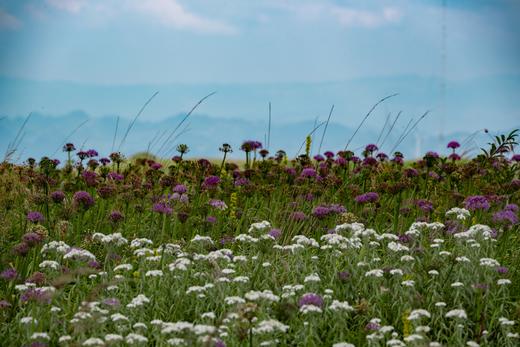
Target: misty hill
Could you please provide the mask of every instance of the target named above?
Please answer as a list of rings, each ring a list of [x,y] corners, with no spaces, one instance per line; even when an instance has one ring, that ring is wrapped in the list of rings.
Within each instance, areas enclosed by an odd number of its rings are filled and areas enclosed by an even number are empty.
[[[73,142],[77,148],[94,148],[103,155],[107,155],[113,150],[119,150],[128,155],[149,149],[153,153],[165,157],[170,157],[175,154],[175,146],[180,143],[187,143],[190,148],[189,156],[198,156],[215,157],[220,156],[218,149],[223,142],[230,143],[234,149],[233,157],[238,158],[244,154],[238,149],[242,141],[250,139],[260,140],[266,145],[267,121],[218,118],[197,114],[192,115],[174,135],[170,135],[185,115],[181,114],[156,122],[143,120],[138,120],[130,131],[126,140],[119,149],[121,141],[130,123],[130,119],[120,119],[114,148],[112,147],[117,120],[117,116],[91,117],[80,110],[60,116],[51,116],[38,113],[33,114],[23,131],[23,138],[14,159],[23,160],[30,156],[37,158],[46,155],[63,159],[66,155],[60,150],[64,142]],[[462,132],[450,133],[442,138],[433,134],[419,125],[418,130],[413,133],[396,149],[402,151],[408,159],[425,153],[428,149],[446,153],[445,144],[453,138],[462,142],[471,132]],[[314,127],[313,121],[282,123],[273,122],[271,134],[271,153],[284,148],[291,157],[296,154],[306,136]],[[327,130],[322,150],[342,150],[356,127],[347,127],[331,121]],[[8,117],[0,120],[0,149],[5,152],[9,144],[16,136],[24,120],[24,117]],[[379,128],[369,127],[362,127],[349,148],[359,150],[360,146],[376,142],[383,124]],[[381,149],[389,153],[402,133],[407,122],[403,120],[394,129]],[[482,134],[468,144],[465,149],[484,144],[490,139]],[[315,132],[313,144],[313,153],[317,152],[324,126]]]

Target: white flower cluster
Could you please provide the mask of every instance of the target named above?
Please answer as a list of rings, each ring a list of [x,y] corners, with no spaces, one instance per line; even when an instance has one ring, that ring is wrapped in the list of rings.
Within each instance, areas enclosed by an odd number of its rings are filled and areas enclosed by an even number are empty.
[[[127,239],[123,237],[121,233],[115,233],[106,235],[102,233],[95,233],[92,235],[92,239],[96,241],[100,242],[104,244],[118,246],[126,245],[129,241]]]

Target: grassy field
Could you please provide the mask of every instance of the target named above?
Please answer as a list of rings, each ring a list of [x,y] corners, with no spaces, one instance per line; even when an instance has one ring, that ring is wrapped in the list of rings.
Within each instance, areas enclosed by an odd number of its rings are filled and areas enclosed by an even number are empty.
[[[222,158],[213,160],[185,158],[185,151],[168,161],[139,155],[126,160],[119,152],[104,158],[94,150],[76,151],[72,143],[63,147],[68,159],[61,163],[50,158],[30,159],[22,164],[0,164],[0,337],[3,346],[198,346],[519,346],[520,242],[518,223],[520,156],[514,154],[517,133],[498,138],[476,158],[459,158],[457,141],[449,142],[446,157],[429,151],[422,159],[405,162],[398,152],[389,157],[370,144],[358,156],[348,150],[311,157],[308,140],[306,153],[290,161],[281,151],[270,155],[256,140],[243,143],[246,160],[237,163]]]

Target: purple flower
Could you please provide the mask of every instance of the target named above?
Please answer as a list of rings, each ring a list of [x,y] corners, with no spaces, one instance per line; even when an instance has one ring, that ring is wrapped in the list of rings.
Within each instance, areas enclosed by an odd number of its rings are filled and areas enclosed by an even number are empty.
[[[380,329],[380,325],[377,323],[373,322],[370,322],[365,326],[365,330],[370,331],[375,331]]]
[[[73,196],[73,200],[76,205],[84,208],[87,209],[94,205],[95,202],[94,199],[88,192],[84,191],[77,191]]]
[[[424,157],[427,158],[437,159],[439,158],[439,154],[433,151],[428,151],[425,155]]]
[[[0,273],[0,277],[5,280],[10,281],[11,281],[17,278],[18,275],[16,269],[12,267],[6,269]]]
[[[44,221],[44,217],[43,216],[40,212],[36,211],[30,211],[27,215],[27,220],[33,223],[43,222]]]
[[[480,210],[487,210],[491,207],[486,197],[480,195],[476,195],[474,196],[470,196],[466,198],[464,202],[465,208],[471,211]]]
[[[11,306],[11,304],[6,300],[0,300],[0,310],[5,309]]]
[[[206,221],[208,223],[212,224],[216,223],[217,219],[216,217],[212,216],[207,216]]]
[[[103,304],[107,305],[108,306],[116,308],[120,306],[120,302],[119,299],[115,298],[105,298],[107,299],[103,300]]]
[[[154,212],[158,212],[156,213],[167,215],[171,215],[173,211],[173,209],[163,202],[158,202],[153,205],[152,210]]]
[[[63,191],[58,190],[51,193],[51,199],[56,203],[60,203],[65,199],[65,195]]]
[[[98,156],[98,152],[97,151],[93,149],[90,149],[86,151],[87,155],[89,158],[96,157]]]
[[[12,250],[16,255],[23,256],[27,255],[30,249],[30,247],[26,242],[22,242],[14,246]]]
[[[177,184],[173,189],[173,191],[174,193],[183,194],[187,192],[187,188],[186,186],[182,184]]]
[[[510,210],[503,210],[494,213],[492,219],[493,217],[493,222],[503,224],[507,224],[514,225],[518,223],[518,217],[515,212],[514,212]]]
[[[237,179],[236,180],[234,184],[237,187],[241,186],[245,186],[249,184],[250,182],[247,178],[241,177]]]
[[[87,185],[88,186],[95,186],[97,182],[96,181],[97,177],[97,173],[93,171],[85,171],[82,173],[82,177]]]
[[[205,178],[203,183],[202,186],[204,188],[213,188],[217,186],[220,182],[221,181],[219,177],[217,176],[212,175]]]
[[[404,170],[404,176],[407,177],[416,177],[420,174],[419,173],[416,169],[412,168],[408,168]]]
[[[460,147],[460,144],[456,141],[450,141],[447,146],[447,148],[453,149],[453,150]]]
[[[378,150],[378,149],[377,145],[373,144],[369,144],[365,147],[365,151],[371,153],[372,153]]]
[[[220,339],[216,339],[214,343],[214,347],[226,347],[226,346],[225,342]]]
[[[329,215],[331,211],[330,210],[328,207],[324,206],[316,206],[312,211],[312,215],[317,218],[320,219],[322,219]]]
[[[34,301],[34,302],[50,304],[52,300],[52,292],[46,290],[42,288],[30,288],[24,292],[20,297],[20,301],[23,302]]]
[[[115,181],[122,181],[124,178],[125,177],[121,174],[115,172],[111,172],[107,175],[107,179],[108,178]]]
[[[258,141],[250,140],[246,141],[244,141],[240,148],[242,150],[246,152],[249,152],[257,150],[262,148],[262,143]]]
[[[298,211],[296,211],[291,214],[290,219],[292,219],[294,221],[302,221],[306,219],[306,216],[304,212]]]
[[[63,146],[63,151],[66,152],[71,152],[77,149],[75,147],[73,143],[68,143]]]
[[[380,161],[384,161],[388,159],[388,155],[382,152],[379,152],[376,156],[376,158],[380,160]]]
[[[153,162],[152,164],[151,162],[150,168],[154,170],[158,170],[162,168],[162,164],[157,162]]]
[[[331,159],[336,155],[331,151],[326,151],[324,154],[327,159]]]
[[[25,281],[29,283],[34,283],[40,286],[44,284],[46,280],[45,274],[41,272],[37,271],[38,272],[35,272]]]
[[[366,157],[362,162],[364,166],[376,166],[378,162],[377,161],[375,158],[371,157]]]
[[[124,215],[119,211],[118,210],[114,210],[110,213],[109,218],[109,219],[112,223],[116,223],[124,219]]]
[[[517,213],[519,209],[518,205],[517,205],[513,203],[506,205],[504,209],[504,210],[508,210]]]
[[[317,176],[317,173],[315,169],[313,168],[304,168],[301,173],[299,177],[312,178]]]
[[[268,235],[272,236],[273,238],[278,239],[282,234],[281,230],[279,229],[274,228],[272,229],[268,232]]]
[[[105,166],[110,163],[110,159],[105,157],[104,157],[99,160],[103,166]]]
[[[355,197],[355,201],[358,203],[374,203],[378,201],[379,200],[379,196],[378,193],[374,192],[367,192],[367,193],[359,195]]]
[[[318,154],[313,157],[315,161],[320,162],[324,161],[325,159],[322,155]]]
[[[296,176],[297,173],[295,169],[293,168],[286,168],[285,170],[288,175],[291,176]]]
[[[427,213],[433,211],[433,205],[430,201],[423,199],[419,199],[418,201],[417,199],[416,205],[423,211]]]
[[[346,208],[343,206],[339,204],[332,204],[328,206],[329,210],[333,213],[340,214],[346,212]]]
[[[319,307],[323,307],[324,301],[322,297],[317,294],[313,293],[305,293],[300,299],[298,303],[299,306],[301,307],[305,305],[311,305]]]
[[[33,232],[28,232],[22,236],[22,240],[29,246],[31,247],[39,243],[43,240],[43,236],[37,233]]]
[[[498,266],[496,269],[496,271],[500,274],[507,274],[509,272],[507,267],[503,266]]]
[[[338,166],[345,166],[347,164],[347,160],[346,159],[342,157],[338,157],[335,161],[335,164]]]
[[[511,159],[512,161],[519,162],[520,160],[520,154],[514,154]]]
[[[219,210],[225,210],[227,207],[226,203],[224,201],[216,199],[213,199],[209,201],[209,205]]]

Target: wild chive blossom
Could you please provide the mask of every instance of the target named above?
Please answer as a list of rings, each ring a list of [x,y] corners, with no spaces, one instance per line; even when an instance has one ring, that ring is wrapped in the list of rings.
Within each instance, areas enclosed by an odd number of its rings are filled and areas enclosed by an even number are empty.
[[[282,234],[281,230],[279,229],[274,228],[272,229],[268,232],[268,236],[269,235],[275,239],[278,239]]]
[[[115,210],[110,213],[109,218],[112,223],[116,223],[124,219],[124,215],[119,211]]]
[[[325,206],[318,206],[313,209],[312,214],[315,217],[319,219],[322,219],[328,216],[330,213],[331,212],[329,208]]]
[[[518,223],[519,219],[515,212],[514,212],[510,210],[503,210],[494,213],[492,218],[495,223],[506,224],[514,225]]]
[[[22,236],[22,240],[29,246],[31,247],[38,244],[43,240],[43,236],[35,232],[28,232]]]
[[[68,143],[63,146],[63,151],[66,152],[71,152],[77,149],[75,147],[73,143]]]
[[[504,210],[508,210],[513,212],[516,213],[517,213],[519,209],[518,205],[511,203],[513,204],[509,204],[505,206]]]
[[[449,148],[455,150],[455,149],[460,147],[460,144],[456,141],[450,141],[447,146],[447,148]]]
[[[360,195],[359,195],[355,197],[355,201],[358,203],[363,203],[361,204],[368,203],[374,203],[378,201],[379,200],[379,196],[378,193],[374,192],[367,192],[367,193]]]
[[[123,181],[124,177],[123,175],[115,172],[111,172],[107,175],[107,179],[108,178],[115,181]]]
[[[86,184],[91,187],[96,185],[97,173],[93,171],[83,171],[81,175],[83,178]]]
[[[65,193],[59,190],[51,193],[51,199],[56,203],[61,203],[65,198]]]
[[[153,205],[152,210],[154,212],[158,212],[156,213],[167,215],[171,215],[173,211],[173,209],[163,202],[158,202]]]
[[[93,149],[90,149],[86,151],[87,156],[90,158],[96,157],[98,156],[98,152],[97,151]]]
[[[187,188],[186,186],[182,184],[177,184],[173,189],[173,191],[174,193],[183,194],[187,192]]]
[[[322,155],[318,154],[314,156],[313,159],[318,162],[321,162],[325,160],[325,159]]]
[[[512,156],[511,160],[516,162],[520,162],[520,154],[516,154]]]
[[[487,211],[490,207],[490,205],[486,197],[480,195],[476,195],[474,196],[470,196],[466,198],[464,202],[465,206],[465,208],[471,211],[479,210],[483,210]]]
[[[202,185],[203,188],[215,188],[220,182],[221,181],[219,177],[217,176],[213,176],[213,175],[205,178],[204,181]]]
[[[302,221],[306,219],[306,216],[304,212],[298,211],[296,211],[291,214],[290,218],[295,221]]]
[[[84,191],[77,191],[73,196],[73,200],[75,205],[87,209],[93,206],[95,202],[94,199],[88,192]]]
[[[299,307],[302,307],[308,305],[312,305],[317,307],[322,308],[324,304],[324,300],[323,299],[320,295],[313,293],[307,293],[302,296],[298,302]]]
[[[27,214],[27,220],[33,223],[37,223],[45,221],[43,216],[40,212],[36,211],[32,211]]]
[[[377,145],[373,144],[369,144],[365,147],[365,151],[371,154],[374,152],[378,150],[378,149]]]
[[[313,168],[304,168],[301,173],[300,176],[301,177],[308,178],[312,178],[317,176],[317,173],[315,169]]]
[[[17,278],[18,275],[16,269],[11,267],[7,269],[6,269],[0,273],[0,277],[3,279],[7,281],[11,281]]]
[[[227,209],[227,206],[225,202],[217,199],[213,199],[209,201],[209,205],[219,210],[223,210]]]
[[[427,213],[433,211],[433,205],[430,201],[423,199],[419,199],[418,201],[417,199],[416,205],[423,211]]]

